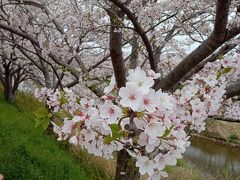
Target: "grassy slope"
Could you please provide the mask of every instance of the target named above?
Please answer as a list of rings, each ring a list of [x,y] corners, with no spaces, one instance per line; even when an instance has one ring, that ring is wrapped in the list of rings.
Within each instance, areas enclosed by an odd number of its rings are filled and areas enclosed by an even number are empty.
[[[31,111],[26,111],[24,108],[31,109],[35,109],[37,105],[34,99],[31,100],[33,104],[27,104],[22,100],[18,102],[18,106],[11,105],[4,102],[2,97],[0,97],[0,174],[2,174],[8,179],[49,179],[47,180],[56,179],[69,179],[73,180],[96,179],[103,179],[97,177],[96,172],[89,167],[89,165],[85,165],[84,163],[80,164],[71,156],[71,153],[53,138],[43,134],[41,130],[35,129],[33,121],[34,117]]]

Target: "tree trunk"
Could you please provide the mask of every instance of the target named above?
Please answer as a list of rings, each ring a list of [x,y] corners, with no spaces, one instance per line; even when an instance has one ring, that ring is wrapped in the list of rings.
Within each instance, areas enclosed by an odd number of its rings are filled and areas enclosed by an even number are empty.
[[[126,72],[124,60],[122,50],[122,32],[118,31],[120,27],[119,26],[123,20],[124,15],[114,4],[108,12],[110,19],[111,22],[109,47],[110,49],[110,54],[115,75],[116,81],[118,88],[125,86],[126,82]],[[127,151],[123,149],[119,153],[118,151],[117,160],[116,174],[115,179],[118,180],[138,180],[140,179],[140,175],[137,167],[135,166],[136,160],[129,155]]]
[[[138,170],[138,169],[135,164],[136,162],[136,160],[131,157],[126,150],[125,151],[124,149],[119,152],[118,151],[117,162],[116,173],[115,180],[139,180],[140,178],[140,174]]]
[[[130,60],[129,69],[135,69],[137,67],[138,59],[138,37],[136,33],[133,35],[132,46],[131,55]]]
[[[11,90],[11,88],[5,88],[4,86],[4,99],[8,102],[10,103],[14,103],[16,98],[16,93]]]
[[[5,78],[3,82],[1,83],[3,83],[4,91],[4,98],[7,102],[12,103],[14,103],[15,99],[15,91],[13,87],[13,77],[11,73],[10,72],[10,63],[6,65],[5,66],[5,73],[4,71]]]

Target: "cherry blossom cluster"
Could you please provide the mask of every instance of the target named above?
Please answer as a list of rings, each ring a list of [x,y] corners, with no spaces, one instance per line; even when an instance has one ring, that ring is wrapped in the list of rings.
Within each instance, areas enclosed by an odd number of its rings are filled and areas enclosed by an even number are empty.
[[[238,78],[239,74],[239,66],[240,60],[237,56],[233,58],[225,57],[222,59],[211,63],[207,63],[201,71],[193,76],[191,80],[188,80],[182,84],[180,88],[174,92],[176,97],[179,117],[187,123],[185,124],[189,124],[191,129],[198,131],[199,133],[205,129],[205,119],[207,119],[209,115],[216,115],[221,114],[224,109],[225,103],[224,95],[226,91],[225,89],[229,81],[234,81]]]
[[[78,104],[78,99],[76,95],[71,89],[65,88],[61,91],[58,89],[55,90],[46,88],[42,88],[40,89],[36,89],[35,92],[35,97],[41,101],[45,102],[47,106],[47,108],[53,111],[53,112],[57,112],[61,109],[63,109],[71,113],[72,114],[77,111],[80,107],[79,102]]]
[[[53,110],[53,112],[57,112],[59,110],[60,106],[60,100],[61,94],[59,90],[58,89],[55,91],[52,89],[43,88],[41,89],[36,89],[35,94],[36,98],[42,101],[45,101],[47,106],[48,106],[48,108]]]
[[[139,68],[129,71],[126,86],[119,89],[116,88],[115,78],[112,76],[109,86],[104,89],[106,94],[102,97],[103,101],[102,105],[96,105],[92,99],[88,100],[84,98],[79,99],[68,89],[62,90],[64,91],[43,89],[36,91],[36,97],[45,101],[49,108],[53,110],[53,114],[57,111],[63,115],[66,109],[69,113],[62,117],[63,121],[60,122],[53,119],[54,130],[59,136],[58,140],[67,140],[76,146],[80,146],[96,156],[102,156],[106,158],[112,158],[112,152],[120,150],[124,148],[128,151],[130,155],[136,158],[136,165],[139,169],[141,175],[147,174],[152,177],[163,176],[167,175],[163,170],[166,165],[175,165],[177,160],[189,145],[187,134],[184,129],[186,127],[178,117],[177,119],[175,97],[161,91],[155,91],[152,87],[155,79],[159,78],[160,74],[157,74],[150,70],[146,73]]]
[[[136,159],[136,165],[139,169],[141,175],[148,174],[151,179],[158,179],[167,175],[163,168],[170,165],[176,165],[177,159],[181,158],[186,149],[190,145],[189,138],[189,132],[192,131],[202,132],[205,128],[205,120],[210,115],[217,114],[223,102],[227,80],[226,76],[230,76],[234,77],[237,66],[234,58],[233,64],[224,59],[211,63],[207,63],[201,71],[195,75],[189,80],[180,85],[172,95],[161,90],[153,90],[154,80],[160,78],[160,74],[150,70],[146,72],[139,68],[129,70],[127,79],[126,86],[119,89],[116,86],[115,77],[112,76],[110,83],[104,90],[105,95],[101,98],[103,103],[95,103],[93,99],[78,98],[71,89],[56,90],[54,91],[45,88],[37,91],[35,96],[39,99],[44,100],[53,113],[61,114],[62,121],[57,121],[53,118],[52,122],[54,126],[54,130],[59,136],[58,140],[67,140],[76,146],[80,146],[96,156],[102,156],[106,158],[113,158],[113,152],[123,149],[127,150],[130,155]]]
[[[224,118],[228,118],[236,120],[240,120],[240,113],[239,111],[240,107],[240,103],[239,99],[228,99],[225,103],[223,107],[224,107],[222,113],[222,115]]]

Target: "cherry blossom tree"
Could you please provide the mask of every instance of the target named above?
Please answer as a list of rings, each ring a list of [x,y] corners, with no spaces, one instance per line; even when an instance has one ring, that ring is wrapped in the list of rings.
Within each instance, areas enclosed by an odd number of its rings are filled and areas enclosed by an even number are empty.
[[[15,98],[16,92],[21,82],[25,81],[30,78],[31,70],[31,64],[30,64],[22,57],[18,57],[18,55],[16,51],[14,46],[11,46],[11,44],[2,44],[0,62],[0,82],[2,83],[4,90],[4,99],[11,103],[15,101]]]
[[[159,78],[160,74],[151,70],[147,73],[138,67],[134,70],[129,70],[126,85],[118,90],[114,75],[111,79],[109,86],[105,88],[106,95],[102,97],[103,101],[97,104],[95,104],[93,99],[89,100],[82,98],[79,100],[72,90],[66,89],[62,91],[56,91],[44,88],[36,92],[37,98],[45,102],[52,111],[50,115],[53,119],[54,130],[59,136],[58,140],[66,140],[75,145],[86,149],[88,153],[107,158],[113,158],[113,151],[119,151],[117,165],[117,174],[120,168],[120,176],[115,179],[137,178],[146,174],[150,176],[150,179],[157,179],[168,176],[164,170],[164,166],[175,165],[190,144],[189,140],[191,133],[195,131],[199,133],[205,129],[205,120],[210,116],[221,112],[221,106],[225,105],[225,99],[227,77],[236,77],[239,72],[239,60],[233,60],[233,66],[231,66],[231,71],[226,71],[225,64],[225,59],[220,61],[206,64],[202,70],[191,80],[186,81],[183,85],[172,94],[152,89],[155,79]],[[123,154],[126,165],[121,162]],[[50,116],[47,112],[44,116]],[[39,117],[44,117],[41,113]]]
[[[114,151],[118,152],[117,158],[116,179],[139,179],[141,175],[148,174],[151,179],[157,179],[167,176],[164,167],[170,165],[176,165],[177,160],[190,144],[189,139],[193,131],[199,133],[205,129],[205,119],[212,117],[226,116],[234,122],[239,116],[239,112],[229,110],[230,106],[238,107],[238,97],[240,93],[239,79],[240,65],[239,55],[240,11],[238,0],[192,1],[184,0],[176,1],[164,0],[160,1],[141,0],[98,0],[60,1],[2,0],[1,5],[0,18],[0,28],[5,39],[9,39],[10,34],[24,41],[11,40],[11,46],[18,48],[17,54],[35,65],[44,81],[43,85],[47,87],[37,91],[36,96],[41,100],[45,101],[50,111],[39,110],[39,120],[43,122],[50,117],[55,131],[59,136],[58,140],[66,140],[75,145],[86,149],[90,154],[111,158]],[[104,90],[103,96],[95,104],[93,99],[80,98],[76,91],[91,89],[91,85],[97,81],[101,86],[106,78],[110,78],[113,73],[110,83]],[[197,48],[189,53],[187,49],[193,43]],[[72,86],[79,88],[67,89]],[[46,122],[41,124],[46,127]],[[228,116],[234,114],[233,118]]]

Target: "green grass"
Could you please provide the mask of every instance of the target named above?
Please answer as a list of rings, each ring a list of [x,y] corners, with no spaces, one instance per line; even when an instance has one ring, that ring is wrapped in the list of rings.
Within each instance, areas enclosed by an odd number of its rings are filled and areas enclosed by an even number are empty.
[[[232,133],[228,136],[227,141],[227,142],[232,143],[240,139],[238,137],[235,133]]]
[[[14,105],[9,104],[4,101],[2,96],[0,96],[0,174],[3,174],[7,180],[10,179],[26,180],[31,179],[38,180],[36,179],[59,180],[63,179],[66,180],[80,180],[109,179],[104,177],[104,174],[97,169],[91,168],[90,164],[85,164],[84,162],[80,162],[73,158],[73,156],[67,145],[56,141],[56,139],[45,134],[39,129],[34,129],[34,116],[32,112],[34,110],[42,104],[38,102],[33,97],[28,99],[26,95],[19,93],[17,103]]]

